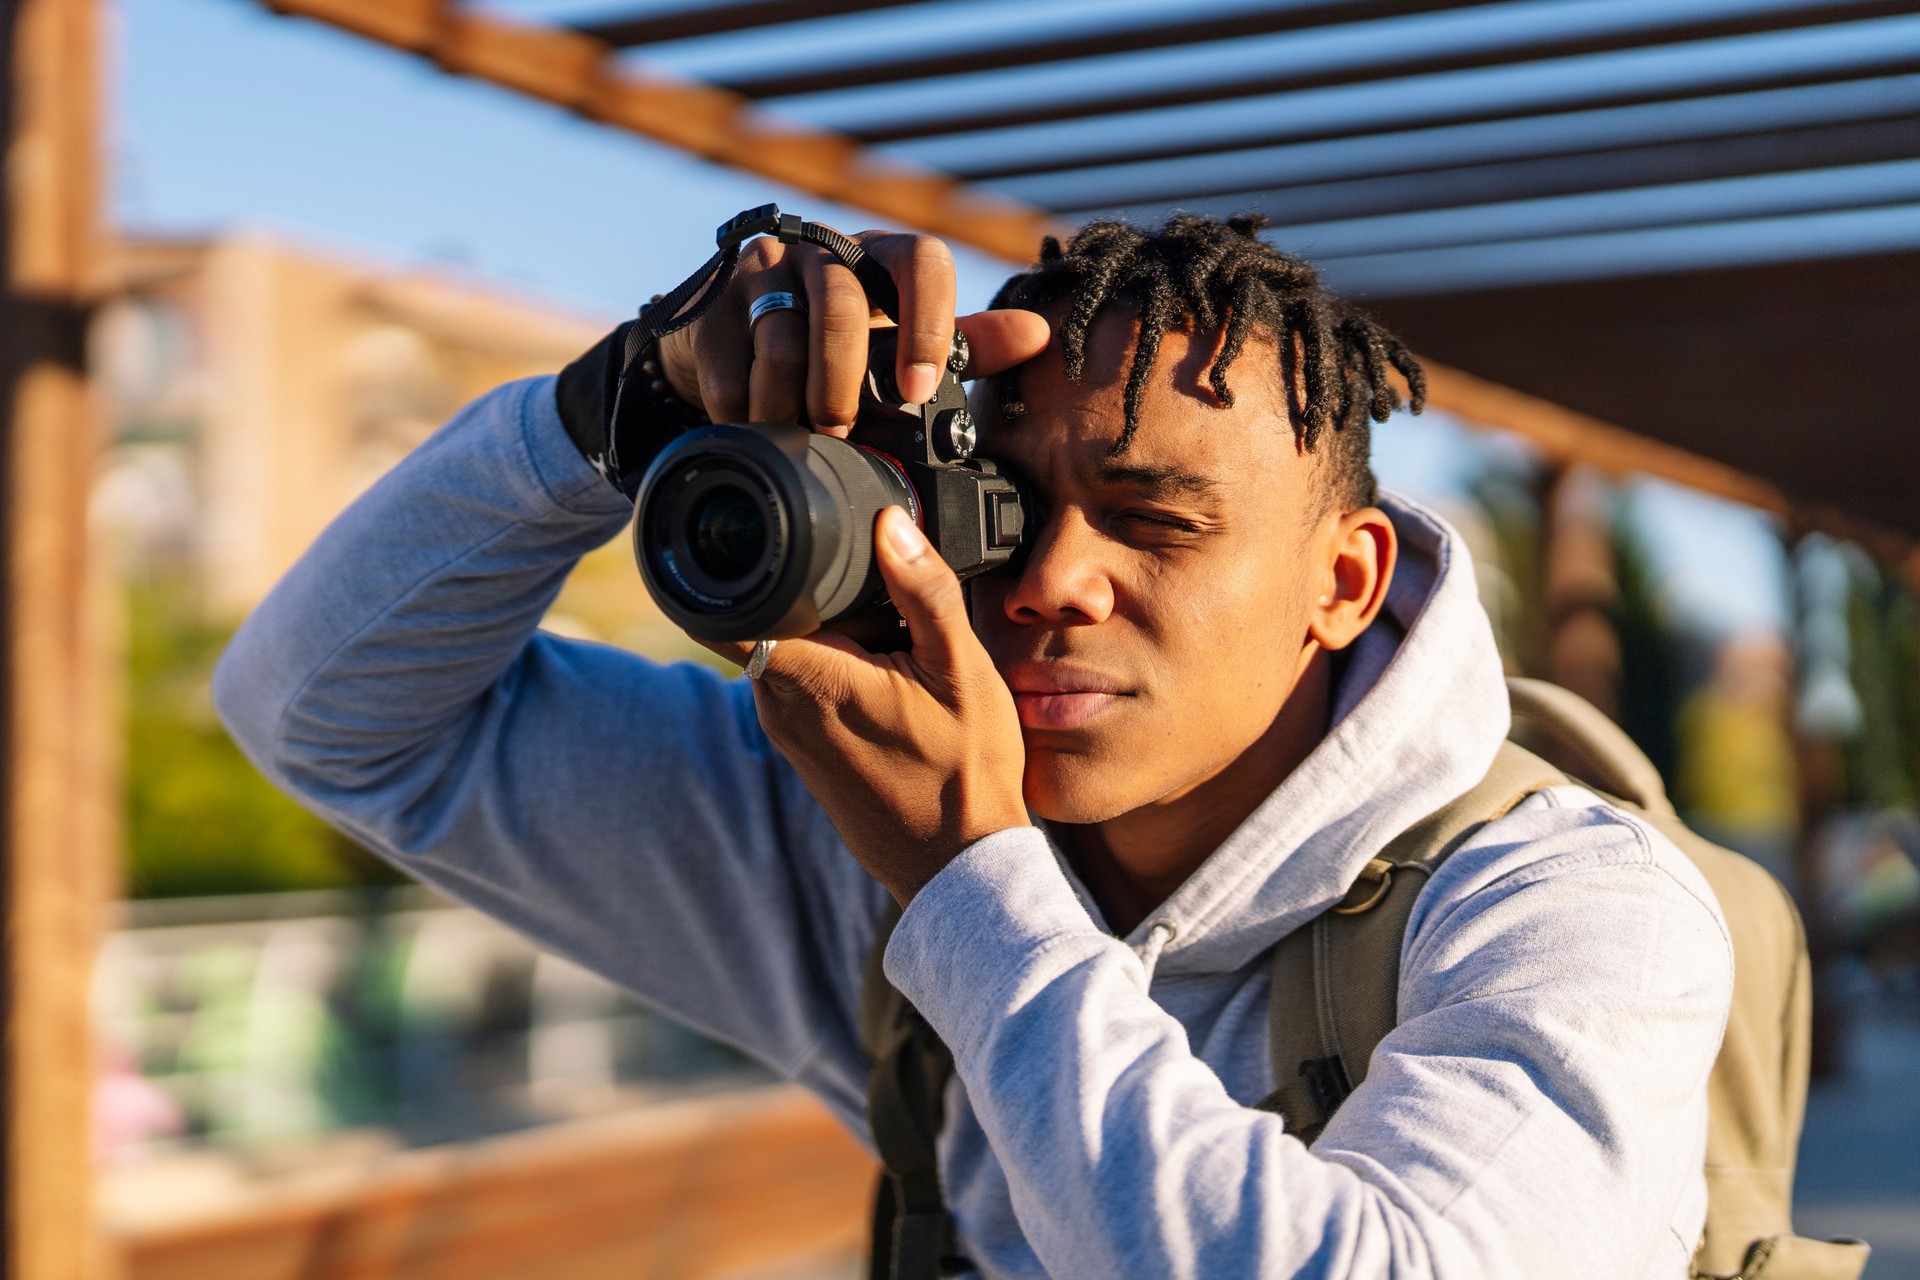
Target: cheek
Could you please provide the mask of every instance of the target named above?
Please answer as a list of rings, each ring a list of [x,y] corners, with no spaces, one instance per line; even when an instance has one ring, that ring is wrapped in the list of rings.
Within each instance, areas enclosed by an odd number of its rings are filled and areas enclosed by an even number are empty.
[[[1168,734],[1197,754],[1234,756],[1266,732],[1294,688],[1309,619],[1301,576],[1276,563],[1276,556],[1264,555],[1199,576],[1164,619],[1158,646],[1167,665],[1162,673],[1164,697],[1154,711],[1169,720]],[[1159,599],[1170,602],[1176,594],[1168,590]]]
[[[1167,664],[1163,673],[1174,689],[1191,696],[1212,692],[1222,701],[1243,700],[1251,690],[1271,687],[1276,673],[1293,671],[1306,621],[1296,574],[1279,573],[1273,556],[1242,555],[1163,570],[1140,583],[1131,602]]]
[[[1115,581],[1117,615],[1105,625],[1103,641],[1132,658],[1128,669],[1147,676],[1151,694],[1127,720],[1068,745],[1052,739],[1030,739],[1026,782],[1029,803],[1041,817],[1068,822],[1097,822],[1162,798],[1228,765],[1267,731],[1291,691],[1305,632],[1306,613],[1298,574],[1282,573],[1274,555],[1264,553],[1243,564],[1224,558],[1136,570]],[[976,627],[986,606],[998,611],[1005,591],[982,580],[974,585]]]

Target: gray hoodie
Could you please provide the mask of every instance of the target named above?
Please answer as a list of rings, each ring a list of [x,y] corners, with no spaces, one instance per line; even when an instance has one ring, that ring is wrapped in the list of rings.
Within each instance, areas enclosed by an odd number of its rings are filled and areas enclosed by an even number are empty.
[[[1267,952],[1279,938],[1328,907],[1391,837],[1479,780],[1509,726],[1502,672],[1463,543],[1441,520],[1409,501],[1386,500],[1404,549],[1385,612],[1344,663],[1328,737],[1150,919],[1120,939],[1038,828],[1007,830],[971,845],[912,900],[886,952],[886,969],[956,1054],[941,1161],[963,1252],[990,1277],[1682,1277],[1704,1218],[1705,1085],[1730,1003],[1732,948],[1713,896],[1685,858],[1654,831],[1576,788],[1547,790],[1485,828],[1444,866],[1419,898],[1403,950],[1399,1020],[1357,1090],[1310,1149],[1252,1104],[1276,1087],[1267,1047]],[[623,529],[631,507],[582,460],[559,423],[549,379],[507,385],[470,406],[344,513],[247,622],[215,672],[215,702],[234,736],[270,779],[402,867],[812,1088],[864,1141],[865,1062],[854,1030],[860,969],[885,898],[760,731],[745,683],[536,630],[573,561]]]

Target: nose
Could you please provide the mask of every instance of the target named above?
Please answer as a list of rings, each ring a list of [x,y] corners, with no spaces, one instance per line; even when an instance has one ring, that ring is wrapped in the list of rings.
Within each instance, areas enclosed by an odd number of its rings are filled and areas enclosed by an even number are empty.
[[[1004,598],[1003,607],[1007,617],[1016,624],[1070,626],[1102,622],[1112,613],[1114,602],[1113,583],[1101,556],[1104,541],[1073,508],[1058,509],[1040,530],[1025,562]]]

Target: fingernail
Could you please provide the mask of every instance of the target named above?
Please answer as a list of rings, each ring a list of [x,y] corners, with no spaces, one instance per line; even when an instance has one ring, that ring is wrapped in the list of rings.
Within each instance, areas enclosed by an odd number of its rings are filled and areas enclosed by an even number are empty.
[[[940,371],[935,364],[922,362],[910,364],[901,382],[900,389],[905,400],[911,403],[924,403],[933,396],[939,383]]]
[[[883,517],[882,535],[887,541],[890,548],[899,559],[910,561],[916,559],[927,550],[929,543],[904,510],[898,507],[889,507]]]

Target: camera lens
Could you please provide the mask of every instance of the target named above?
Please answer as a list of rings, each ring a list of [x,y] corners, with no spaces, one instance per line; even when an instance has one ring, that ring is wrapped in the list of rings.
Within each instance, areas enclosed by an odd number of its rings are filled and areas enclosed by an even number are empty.
[[[698,566],[717,581],[734,582],[748,575],[761,563],[767,544],[768,529],[764,511],[752,494],[737,486],[727,485],[709,490],[690,513],[689,550]]]
[[[883,600],[886,593],[871,552],[874,521],[885,505],[898,504],[919,515],[919,502],[899,463],[883,454],[795,426],[717,424],[688,432],[669,444],[654,461],[639,493],[634,546],[649,592],[672,621],[704,639],[739,640],[806,635],[822,624]]]

